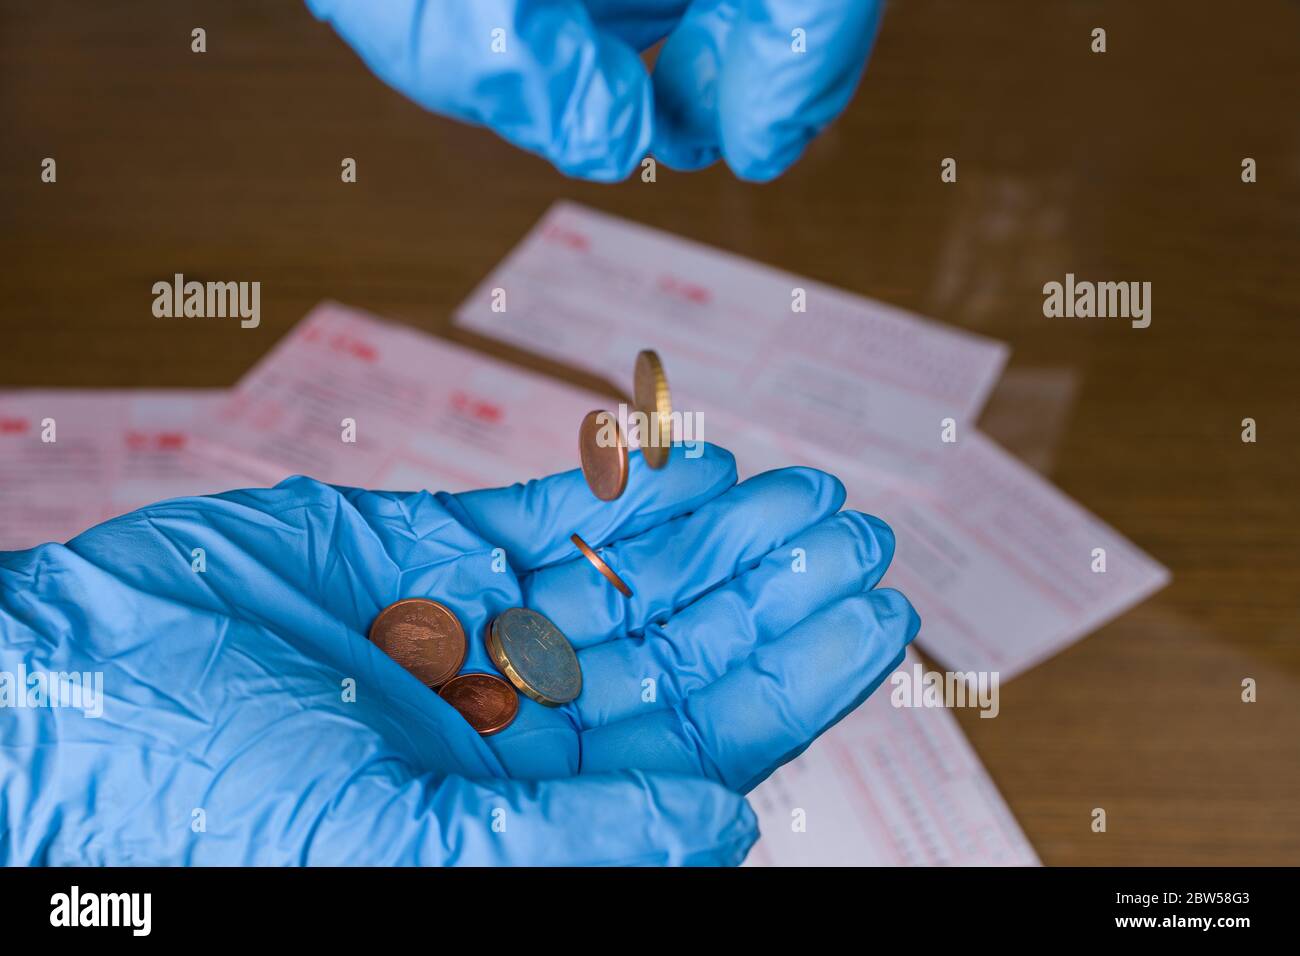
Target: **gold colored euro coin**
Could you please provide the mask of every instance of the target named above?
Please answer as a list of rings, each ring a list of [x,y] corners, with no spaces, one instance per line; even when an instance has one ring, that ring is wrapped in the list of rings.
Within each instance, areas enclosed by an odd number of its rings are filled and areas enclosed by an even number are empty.
[[[490,659],[520,692],[544,706],[557,707],[576,699],[582,691],[582,672],[576,653],[566,637],[549,619],[537,612],[523,608],[510,608],[492,620],[484,638]]]
[[[639,435],[639,443],[648,466],[657,469],[663,467],[668,461],[673,439],[672,430],[672,406],[670,392],[663,366],[656,352],[652,350],[643,350],[638,354],[634,369],[633,397],[636,409],[645,416],[647,434]]]

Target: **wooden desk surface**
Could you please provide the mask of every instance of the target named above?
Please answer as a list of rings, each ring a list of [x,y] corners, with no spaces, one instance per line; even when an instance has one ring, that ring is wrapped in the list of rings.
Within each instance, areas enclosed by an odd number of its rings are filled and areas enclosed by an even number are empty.
[[[556,198],[567,197],[1008,341],[1013,375],[1074,377],[1048,472],[1054,482],[1170,566],[1174,582],[1154,599],[1004,687],[1000,719],[958,716],[1043,860],[1051,864],[1300,864],[1300,454],[1300,271],[1299,4],[1275,0],[1247,4],[900,0],[891,5],[864,86],[845,116],[787,177],[767,186],[741,184],[723,169],[606,186],[572,182],[486,133],[426,114],[372,77],[343,43],[295,2],[9,3],[0,4],[0,308],[0,386],[229,386],[318,300],[328,297],[491,349],[448,325],[451,310]],[[154,320],[151,284],[178,271],[192,278],[261,279],[261,328]],[[1153,325],[1139,332],[1118,321],[1044,319],[1041,287],[1065,274],[1153,282]],[[359,183],[339,183],[341,157],[358,158]],[[57,158],[58,185],[39,183],[40,160]],[[958,183],[939,183],[939,161],[958,158]],[[1109,53],[1089,52],[1092,27],[1107,28]],[[207,29],[208,53],[189,52],[192,27]],[[1258,703],[1239,702],[1242,678],[1258,680]],[[1090,832],[1090,811],[1108,809],[1108,833]],[[1242,444],[1240,421],[1256,418],[1259,442]],[[1255,157],[1259,182],[1242,184],[1240,162]],[[1018,392],[994,398],[1015,411]]]

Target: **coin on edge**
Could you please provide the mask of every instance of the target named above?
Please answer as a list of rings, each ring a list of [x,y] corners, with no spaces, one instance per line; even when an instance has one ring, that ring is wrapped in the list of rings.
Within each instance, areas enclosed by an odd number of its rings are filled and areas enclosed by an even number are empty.
[[[511,608],[496,616],[489,626],[485,641],[491,662],[523,693],[540,704],[556,707],[578,698],[582,688],[582,672],[576,653],[565,635],[545,616],[526,608]]]
[[[579,429],[579,449],[582,472],[590,489],[599,499],[608,501],[618,498],[626,487],[628,475],[628,452],[626,440],[619,428],[617,419],[611,411],[595,410],[585,416]]]
[[[429,599],[414,598],[397,601],[382,610],[371,625],[369,639],[405,669],[427,686],[436,688],[454,676],[463,664],[467,651],[467,643],[463,627],[453,612],[441,603]]]
[[[646,417],[648,434],[639,436],[639,444],[647,464],[656,469],[663,467],[668,461],[672,443],[672,403],[667,379],[661,361],[654,350],[642,350],[635,361],[633,395],[636,409]]]
[[[502,731],[512,723],[518,713],[518,696],[509,683],[494,675],[483,673],[463,673],[451,679],[439,691],[439,695],[461,714],[470,725],[481,735],[488,736]]]
[[[632,590],[622,579],[577,533],[571,534],[571,540],[594,567],[627,598],[631,598],[633,594]]]

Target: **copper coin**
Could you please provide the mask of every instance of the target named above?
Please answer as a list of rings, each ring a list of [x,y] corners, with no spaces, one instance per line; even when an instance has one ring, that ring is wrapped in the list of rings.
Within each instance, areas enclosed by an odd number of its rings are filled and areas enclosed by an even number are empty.
[[[512,723],[518,711],[518,697],[513,688],[505,681],[493,675],[482,673],[465,673],[453,678],[440,689],[440,696],[456,709],[479,734],[486,736],[500,732]]]
[[[625,438],[619,428],[616,416],[608,411],[597,410],[587,413],[581,424],[579,434],[579,446],[581,465],[586,482],[593,493],[602,500],[614,500],[622,494],[626,486],[628,475],[628,451]]]
[[[639,436],[639,444],[646,462],[650,467],[658,469],[667,463],[672,446],[672,406],[669,388],[662,364],[656,352],[644,349],[638,355],[635,363],[633,394],[636,410],[645,416],[647,424],[647,433]]]
[[[633,594],[632,590],[621,578],[577,533],[571,534],[571,540],[595,568],[627,598],[631,598]]]
[[[467,651],[467,644],[464,630],[453,612],[437,601],[416,598],[400,600],[383,609],[372,624],[369,635],[371,641],[405,669],[427,686],[435,688],[452,678],[463,664]]]

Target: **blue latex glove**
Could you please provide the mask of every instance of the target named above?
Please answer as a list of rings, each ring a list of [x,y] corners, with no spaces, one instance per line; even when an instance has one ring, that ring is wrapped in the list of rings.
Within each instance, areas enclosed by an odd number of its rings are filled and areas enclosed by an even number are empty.
[[[675,450],[666,470],[651,473],[636,453],[626,494],[611,504],[594,499],[576,470],[517,487],[453,494],[361,492],[294,477],[274,488],[163,502],[100,525],[66,543],[0,555],[0,672],[103,672],[104,701],[99,719],[70,708],[0,709],[0,862],[8,864],[499,864],[737,863],[758,836],[754,816],[741,795],[864,699],[900,659],[919,622],[901,594],[873,589],[891,557],[893,537],[879,520],[839,511],[844,495],[838,480],[814,470],[788,468],[736,484],[733,457],[711,446],[695,461]],[[365,639],[379,609],[411,595],[435,597],[456,611],[471,642],[467,670],[491,671],[481,638],[492,615],[523,603],[547,614],[579,648],[585,691],[572,705],[551,710],[524,698],[513,726],[483,739],[449,706]],[[572,531],[606,547],[604,557],[636,591],[625,601],[568,542]],[[792,571],[792,548],[803,548],[807,571]],[[206,571],[193,571],[195,548],[205,549]]]
[[[693,170],[722,158],[743,179],[763,181],[777,177],[800,156],[807,144],[846,107],[861,77],[879,23],[881,0],[531,0],[306,0],[316,17],[329,21],[380,78],[430,110],[489,127],[513,144],[543,156],[568,175],[608,181],[624,179],[649,151],[670,167]],[[666,37],[651,81],[637,53]]]

